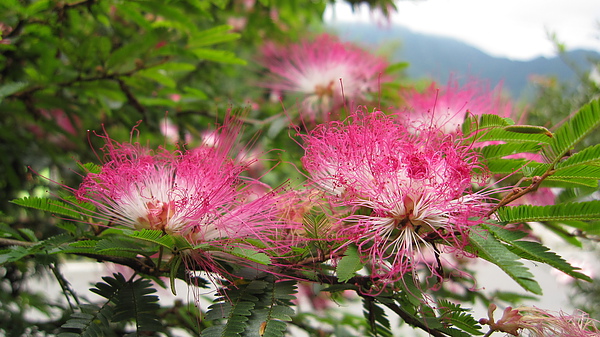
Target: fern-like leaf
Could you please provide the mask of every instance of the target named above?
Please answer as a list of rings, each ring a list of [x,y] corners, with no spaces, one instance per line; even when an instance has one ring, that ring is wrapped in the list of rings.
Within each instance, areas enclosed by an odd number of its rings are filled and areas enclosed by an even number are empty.
[[[510,207],[508,206],[498,209],[497,214],[500,221],[513,223],[551,221],[568,221],[572,220],[581,221],[600,220],[600,200],[593,200],[591,201],[559,204],[553,205],[543,206],[523,205]]]
[[[440,318],[443,322],[448,323],[459,329],[460,329],[468,333],[468,336],[479,335],[484,335],[481,331],[481,327],[471,314],[468,313],[467,310],[461,307],[457,304],[451,302],[447,300],[438,300],[438,306],[440,313]]]
[[[469,239],[471,245],[470,249],[480,257],[498,266],[508,275],[526,290],[536,294],[541,294],[542,291],[540,285],[535,281],[534,277],[524,265],[519,261],[520,257],[509,250],[507,246],[502,243],[491,233],[481,226],[477,226],[472,229]]]
[[[162,246],[168,249],[173,249],[175,245],[175,241],[173,236],[164,234],[164,232],[160,230],[143,229],[139,230],[124,230],[123,233],[130,237],[149,242]]]
[[[596,163],[600,162],[600,144],[596,144],[596,145],[588,147],[581,151],[574,154],[563,161],[561,161],[556,164],[556,168],[566,168],[574,166]]]
[[[81,306],[81,311],[75,312],[71,315],[70,319],[61,326],[62,332],[58,334],[58,337],[70,337],[74,336],[83,337],[101,337],[105,335],[105,331],[110,329],[110,322],[114,313],[111,303],[111,299],[118,290],[116,289],[111,289],[113,293],[104,293],[109,297],[108,300],[99,307],[91,304]]]
[[[13,200],[10,202],[24,207],[32,208],[53,213],[56,214],[71,217],[69,218],[80,219],[81,217],[81,213],[80,208],[60,201],[46,198],[34,197],[26,197],[22,198]]]
[[[294,313],[292,301],[295,297],[296,289],[295,282],[289,281],[276,282],[274,276],[268,276],[263,279],[267,284],[263,293],[259,295],[259,300],[256,304],[251,316],[247,322],[247,326],[244,332],[244,337],[283,337],[287,327],[287,322],[292,320]]]
[[[473,133],[483,130],[488,130],[492,128],[496,128],[509,126],[515,123],[507,118],[503,118],[497,115],[493,114],[488,114],[476,115],[470,114],[466,116],[466,117],[462,127],[462,131],[465,136],[469,136]]]
[[[600,126],[600,100],[594,100],[581,108],[572,118],[557,129],[548,147],[544,148],[544,153],[551,161],[554,164],[558,163],[564,156],[587,136],[593,132],[596,128]]]
[[[536,153],[541,150],[541,145],[535,142],[529,142],[525,143],[509,143],[505,144],[489,145],[479,149],[484,158],[489,159],[495,158],[499,158],[514,154],[519,153],[525,152]]]
[[[502,175],[511,174],[521,169],[527,165],[529,161],[522,159],[492,159],[486,161],[486,165],[489,171],[494,174],[500,174]]]
[[[369,325],[369,331],[368,329],[369,336],[381,337],[389,337],[393,336],[390,323],[383,308],[377,305],[375,298],[367,296],[363,296],[363,313]]]
[[[577,271],[579,269],[572,266],[561,257],[553,252],[548,248],[537,242],[519,240],[526,235],[526,233],[515,231],[510,231],[496,226],[482,225],[487,229],[497,238],[509,245],[509,250],[523,258],[529,260],[547,264],[575,278],[591,281],[589,277]]]
[[[524,143],[531,142],[540,143],[544,144],[550,142],[551,138],[547,135],[543,134],[532,134],[508,131],[504,129],[500,128],[496,128],[485,132],[477,138],[477,141],[504,141],[509,142]]]
[[[259,300],[258,296],[264,292],[267,285],[266,281],[254,280],[246,284],[234,285],[220,290],[222,296],[217,299],[215,303],[210,306],[205,319],[215,321],[214,325],[202,331],[201,337],[233,337],[237,336],[241,337],[247,326],[247,322],[252,314],[252,311]]]
[[[73,336],[76,330],[77,336],[88,337],[104,336],[103,330],[108,329],[111,322],[134,321],[137,333],[163,330],[156,313],[160,308],[158,304],[158,297],[150,294],[155,292],[150,281],[145,279],[127,280],[120,274],[113,274],[113,277],[103,277],[103,282],[99,282],[90,290],[107,300],[99,307],[91,305],[82,306],[82,311],[74,313],[71,317],[62,327],[65,331],[59,337]]]
[[[140,278],[136,280],[126,282],[120,290],[114,300],[114,315],[113,319],[115,322],[135,320],[136,333],[139,335],[141,332],[158,331],[162,329],[157,312],[160,308],[158,301],[158,296],[152,294],[156,292],[150,280]]]

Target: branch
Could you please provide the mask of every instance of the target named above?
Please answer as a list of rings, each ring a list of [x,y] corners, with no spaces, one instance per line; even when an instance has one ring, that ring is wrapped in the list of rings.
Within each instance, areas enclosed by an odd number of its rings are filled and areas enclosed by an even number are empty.
[[[437,337],[445,337],[446,335],[438,330],[429,328],[425,323],[417,319],[416,319],[402,308],[395,303],[387,302],[379,302],[383,304],[390,309],[404,320],[408,324],[421,329],[428,333],[432,336]]]
[[[147,111],[145,108],[137,99],[133,94],[129,88],[122,79],[118,78],[115,78],[116,82],[118,83],[121,90],[126,96],[129,104],[133,106],[142,116],[145,120],[149,122],[150,120],[148,117]]]
[[[554,169],[550,168],[541,176],[535,176],[531,178],[531,184],[524,188],[516,187],[507,195],[493,208],[486,214],[486,218],[490,216],[501,207],[504,206],[528,193],[533,192],[537,190],[541,184],[546,178],[554,173]]]

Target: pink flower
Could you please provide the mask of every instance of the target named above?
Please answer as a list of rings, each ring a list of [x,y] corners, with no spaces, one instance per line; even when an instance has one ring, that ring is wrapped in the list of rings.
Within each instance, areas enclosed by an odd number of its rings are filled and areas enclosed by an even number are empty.
[[[358,112],[343,122],[330,122],[319,126],[308,135],[303,136],[305,152],[302,162],[315,184],[330,195],[329,199],[336,205],[349,207],[353,212],[340,218],[339,234],[358,246],[359,252],[371,266],[373,277],[385,282],[394,282],[400,280],[406,272],[416,273],[418,263],[422,263],[434,274],[441,277],[437,271],[439,262],[427,258],[427,251],[439,252],[432,242],[444,242],[445,250],[464,253],[463,249],[467,243],[466,234],[470,227],[491,208],[484,195],[470,190],[478,171],[483,172],[476,154],[458,143],[452,136],[422,128],[417,135],[410,133],[400,121],[379,111],[370,114]]]
[[[240,177],[250,163],[241,163],[229,157],[236,143],[239,126],[219,128],[220,137],[215,138],[215,142],[209,146],[205,144],[193,150],[169,151],[162,148],[152,150],[139,144],[118,143],[105,136],[106,144],[104,148],[105,161],[99,173],[89,173],[75,193],[79,200],[89,202],[96,206],[96,219],[137,229],[153,229],[184,236],[194,243],[209,242],[217,240],[262,236],[262,230],[276,227],[275,217],[274,194],[254,195],[252,185],[264,185],[257,181]]]
[[[555,313],[534,307],[515,308],[522,317],[519,321],[519,326],[524,330],[528,332],[527,336],[538,337],[554,336],[559,337],[600,337],[600,331],[596,320],[591,319],[586,313],[581,312],[571,315],[566,314],[562,312]]]
[[[334,36],[323,34],[318,36],[312,41],[305,40],[299,43],[286,46],[278,46],[272,43],[265,44],[262,49],[263,58],[262,63],[276,77],[264,85],[272,90],[297,92],[305,95],[302,108],[311,120],[316,119],[316,114],[321,112],[322,118],[326,120],[326,115],[344,104],[345,100],[357,100],[365,98],[366,93],[378,91],[383,72],[387,66],[387,62],[382,58],[373,55],[353,44],[341,42]]]
[[[461,87],[456,80],[451,79],[445,87],[441,87],[435,83],[431,84],[424,92],[420,93],[415,90],[408,91],[401,94],[405,101],[407,109],[398,113],[402,118],[418,125],[425,125],[429,127],[438,128],[446,133],[453,133],[459,131],[468,112],[475,115],[488,114],[494,114],[504,117],[511,117],[512,105],[502,97],[500,86],[491,91],[488,86],[483,83],[473,80]]]
[[[490,304],[488,312],[489,319],[483,318],[479,320],[480,323],[489,325],[492,331],[496,331],[505,332],[515,336],[546,337],[550,336],[559,337],[600,337],[600,331],[596,320],[591,319],[585,312],[581,312],[571,315],[566,314],[562,312],[556,313],[534,307],[506,308],[501,319],[495,323],[493,314],[496,308],[496,304]]]

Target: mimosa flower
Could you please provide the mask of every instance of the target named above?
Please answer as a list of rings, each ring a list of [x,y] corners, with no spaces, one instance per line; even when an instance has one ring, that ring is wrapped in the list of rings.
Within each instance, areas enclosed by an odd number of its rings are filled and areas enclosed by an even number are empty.
[[[506,308],[501,319],[495,323],[493,316],[496,305],[490,304],[488,312],[489,319],[483,318],[479,320],[480,323],[489,325],[492,330],[496,331],[505,332],[515,336],[542,337],[600,337],[600,332],[597,321],[592,319],[586,313],[581,312],[571,315],[560,312],[556,313],[534,307]]]
[[[396,282],[409,272],[415,276],[419,264],[426,265],[433,274],[442,277],[438,271],[439,263],[426,257],[428,251],[434,251],[437,255],[441,251],[464,253],[463,249],[467,243],[466,235],[472,225],[492,208],[484,194],[473,192],[471,188],[478,172],[484,171],[478,161],[477,155],[468,148],[459,144],[453,136],[425,129],[419,130],[418,136],[396,119],[377,111],[371,114],[358,112],[343,122],[330,122],[319,126],[309,134],[303,137],[305,152],[302,162],[316,186],[329,193],[329,198],[334,205],[350,207],[351,211],[348,215],[339,219],[339,236],[357,245],[364,261],[371,265],[373,277],[384,282]],[[433,242],[444,243],[437,247]]]
[[[446,86],[441,86],[433,82],[423,93],[412,90],[401,94],[408,109],[397,112],[402,118],[416,124],[439,129],[446,133],[454,133],[459,131],[468,113],[475,115],[488,114],[494,114],[504,117],[512,117],[512,104],[501,95],[501,86],[491,90],[485,83],[474,80],[462,86],[455,80],[451,79]]]
[[[312,41],[305,40],[299,43],[286,46],[278,46],[268,42],[262,49],[262,63],[274,76],[273,80],[264,85],[269,88],[276,91],[288,91],[300,93],[305,95],[302,108],[311,120],[317,119],[317,113],[321,113],[325,120],[329,113],[343,105],[346,100],[351,101],[364,99],[366,93],[378,91],[383,72],[388,64],[383,58],[377,57],[349,42],[341,42],[334,36],[323,34],[318,36]]]
[[[96,208],[96,219],[136,229],[153,229],[184,236],[194,243],[208,242],[221,239],[234,239],[262,236],[263,232],[274,228],[276,211],[274,203],[275,193],[256,195],[252,186],[263,184],[255,180],[240,176],[253,162],[232,159],[230,155],[237,141],[238,125],[218,129],[219,136],[195,149],[171,151],[161,148],[153,150],[139,144],[119,143],[107,137],[104,149],[105,161],[99,173],[89,173],[75,193],[79,200],[92,203]]]

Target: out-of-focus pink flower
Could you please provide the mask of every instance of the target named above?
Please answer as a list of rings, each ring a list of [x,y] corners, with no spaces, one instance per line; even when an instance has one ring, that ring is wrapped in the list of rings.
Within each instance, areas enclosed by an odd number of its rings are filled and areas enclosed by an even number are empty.
[[[484,194],[472,192],[471,187],[475,179],[475,170],[483,171],[476,154],[458,143],[453,135],[446,135],[436,130],[422,129],[416,134],[412,133],[398,120],[377,110],[373,113],[356,113],[343,122],[330,122],[319,126],[303,138],[305,151],[302,162],[316,186],[329,193],[331,202],[336,205],[348,207],[353,211],[340,219],[338,235],[357,245],[364,260],[372,265],[373,277],[383,282],[394,282],[400,280],[408,271],[414,274],[417,264],[422,263],[434,274],[441,277],[437,271],[437,262],[427,259],[427,252],[434,249],[430,241],[435,238],[445,241],[444,251],[462,252],[467,243],[466,234],[470,227],[491,208]]]
[[[517,336],[542,337],[600,337],[600,330],[597,321],[592,319],[584,312],[579,311],[571,316],[562,312],[553,312],[534,307],[506,308],[501,319],[495,323],[493,316],[496,305],[490,304],[488,312],[489,318],[483,318],[478,321],[482,324],[488,324],[493,331],[505,332]]]
[[[164,118],[160,123],[160,130],[162,134],[166,139],[170,143],[176,143],[182,141],[186,143],[190,143],[193,140],[192,135],[187,132],[184,132],[184,139],[179,138],[181,137],[178,126],[173,123],[170,119]]]
[[[27,129],[31,131],[35,136],[62,148],[73,148],[74,146],[73,142],[66,135],[76,136],[80,133],[82,121],[77,115],[70,115],[61,109],[40,109],[39,112],[43,119],[56,125],[60,129],[44,127],[39,124],[34,124],[27,126]]]
[[[468,112],[474,115],[489,114],[494,114],[504,117],[511,117],[512,111],[512,104],[501,96],[501,86],[491,90],[488,85],[483,82],[473,80],[462,86],[454,79],[450,79],[447,85],[443,87],[433,82],[422,94],[413,89],[400,94],[406,102],[407,110],[398,112],[400,117],[415,124],[439,129],[446,133],[453,133],[459,131]]]
[[[0,44],[7,44],[5,45],[11,44],[11,40],[9,39],[5,39],[6,35],[8,35],[13,31],[13,27],[12,27],[8,25],[3,22],[0,22]]]
[[[179,94],[170,94],[169,97],[173,102],[179,102],[181,100],[182,96]]]
[[[346,100],[353,101],[365,98],[365,93],[376,92],[379,88],[380,81],[386,81],[382,74],[388,64],[385,59],[375,56],[353,44],[339,41],[336,37],[326,34],[321,34],[311,41],[305,40],[299,43],[281,46],[269,42],[262,47],[262,63],[274,75],[274,79],[263,85],[276,91],[289,91],[304,94],[305,98],[301,110],[312,120],[319,118],[327,119],[327,114],[343,105]]]
[[[227,19],[227,24],[231,26],[233,31],[235,32],[239,32],[243,31],[246,27],[248,21],[247,17],[230,17],[228,18]]]

